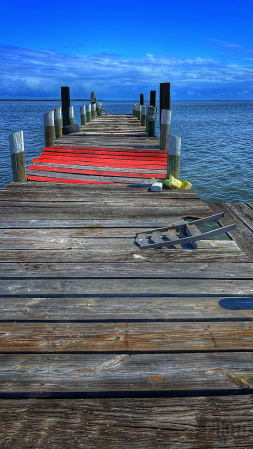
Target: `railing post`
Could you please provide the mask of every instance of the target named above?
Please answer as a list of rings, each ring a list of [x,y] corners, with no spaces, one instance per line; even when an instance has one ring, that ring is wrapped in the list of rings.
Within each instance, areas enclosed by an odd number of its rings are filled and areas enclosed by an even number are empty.
[[[80,106],[81,123],[81,126],[86,124],[86,107],[84,104],[81,108]]]
[[[174,178],[179,179],[180,160],[181,146],[181,137],[176,136],[168,135],[168,140],[167,161],[167,178],[168,176],[168,179],[171,174]]]
[[[141,108],[141,126],[146,126],[146,106],[142,105]]]
[[[69,119],[70,125],[74,124],[74,108],[75,107],[71,106],[69,108]]]
[[[54,110],[54,125],[56,139],[57,138],[62,136],[62,129],[61,112],[61,107],[59,107]]]
[[[9,136],[9,148],[10,150],[12,167],[13,177],[14,182],[27,182],[25,161],[24,144],[23,131],[19,131],[14,133]]]
[[[70,96],[69,87],[67,86],[63,87],[61,87],[61,95],[62,109],[63,127],[67,126],[70,124],[69,119],[69,114],[70,100]]]
[[[87,104],[89,105],[86,105],[87,118],[87,122],[90,122],[91,120],[91,104]]]
[[[168,149],[167,148],[168,135],[170,134],[170,127],[172,111],[171,110],[163,109],[161,115],[160,137],[160,148],[164,150],[164,149]]]
[[[162,110],[164,109],[169,110],[171,109],[170,100],[170,83],[168,82],[164,83],[160,83],[160,126],[161,124],[161,118]]]
[[[45,146],[47,147],[51,147],[55,145],[54,130],[54,111],[50,111],[45,114],[44,115],[44,121],[45,141]]]
[[[150,106],[146,109],[148,109],[147,113],[148,125],[148,137],[154,137],[155,135],[155,128],[156,112],[156,108],[152,106]]]

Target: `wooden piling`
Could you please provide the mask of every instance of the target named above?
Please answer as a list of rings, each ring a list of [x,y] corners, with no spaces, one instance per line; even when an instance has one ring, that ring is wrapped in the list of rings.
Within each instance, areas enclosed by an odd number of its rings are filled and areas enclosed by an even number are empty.
[[[102,116],[102,102],[98,102],[97,104],[96,102],[96,108],[97,114],[98,116]]]
[[[86,107],[84,104],[81,108],[80,106],[81,123],[81,125],[85,125],[86,123]]]
[[[89,105],[86,105],[87,120],[87,122],[90,122],[91,120],[91,104],[87,104]]]
[[[138,104],[136,105],[137,115],[137,119],[140,120],[141,118],[141,108],[140,104]]]
[[[167,148],[168,135],[170,134],[170,130],[171,116],[172,112],[171,110],[163,109],[161,115],[160,137],[160,148],[164,150],[164,149],[168,149]]]
[[[162,110],[164,109],[169,110],[171,109],[170,100],[170,86],[171,86],[169,82],[165,82],[167,83],[160,83],[160,126],[161,124],[161,118]]]
[[[74,108],[75,107],[71,106],[69,108],[69,118],[70,124],[74,124]]]
[[[154,90],[150,91],[150,106],[156,107],[156,92],[157,91]]]
[[[61,87],[61,95],[62,109],[63,127],[67,126],[70,124],[69,117],[70,97],[69,87],[67,86],[63,87]]]
[[[44,121],[45,141],[45,146],[47,147],[51,147],[55,145],[54,128],[54,111],[50,111],[45,114],[44,115]]]
[[[62,136],[62,128],[61,111],[61,107],[59,107],[54,110],[54,121],[55,137],[57,138]]]
[[[24,144],[23,131],[19,131],[14,133],[9,136],[9,146],[10,150],[12,167],[13,177],[14,182],[27,182],[25,161]]]
[[[140,104],[141,106],[144,105],[144,95],[142,94],[140,94]]]
[[[168,179],[171,174],[174,178],[179,179],[180,160],[181,146],[181,137],[176,136],[168,135],[168,140],[167,161],[167,178],[168,176]]]
[[[154,137],[155,135],[155,128],[156,112],[156,108],[152,106],[150,106],[147,108],[147,112],[148,128],[148,137]]]
[[[146,106],[142,105],[141,108],[141,126],[146,126]]]
[[[92,103],[94,104],[91,104],[91,118],[95,118],[96,116],[96,103]]]
[[[136,116],[136,105],[137,104],[133,103],[133,115]]]
[[[92,92],[91,95],[91,104],[95,104],[96,102],[96,96],[94,92]]]

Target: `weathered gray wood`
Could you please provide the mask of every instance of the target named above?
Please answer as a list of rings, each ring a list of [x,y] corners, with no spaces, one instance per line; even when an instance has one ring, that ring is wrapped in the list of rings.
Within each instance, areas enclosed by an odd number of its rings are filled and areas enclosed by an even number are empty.
[[[68,352],[142,352],[149,353],[170,352],[179,351],[184,352],[191,351],[226,351],[247,350],[252,351],[253,321],[217,322],[149,322],[145,323],[131,322],[104,322],[99,323],[85,322],[86,323],[76,322],[67,323],[61,322],[54,323],[44,322],[36,322],[0,323],[1,333],[0,349],[2,353],[45,352],[53,353]],[[233,361],[234,366],[239,368],[240,365],[235,357]],[[249,361],[252,375],[252,356]]]
[[[1,320],[30,320],[34,321],[57,320],[65,321],[74,320],[98,320],[102,321],[107,320],[121,321],[131,320],[135,321],[142,320],[149,320],[153,321],[158,320],[166,321],[181,320],[190,321],[198,320],[202,321],[209,320],[233,320],[244,321],[253,319],[253,297],[237,296],[231,295],[231,297],[223,296],[197,296],[192,297],[176,296],[161,297],[157,296],[143,298],[137,295],[133,297],[129,296],[120,297],[116,295],[103,297],[99,296],[59,296],[42,295],[38,297],[31,298],[31,296],[2,296],[0,299],[0,306]],[[39,276],[40,264],[35,264]]]
[[[109,278],[65,279],[47,279],[46,286],[46,293],[52,295],[62,294],[71,295],[109,295],[113,294],[122,295],[143,295],[143,297],[155,295],[172,295],[170,296],[179,295],[183,296],[192,295],[209,295],[207,294],[228,296],[233,295],[252,295],[253,291],[252,280],[248,280],[206,279],[205,281],[194,279],[148,279],[144,277],[136,279],[126,278],[121,279],[107,277]],[[41,295],[45,294],[45,281],[42,279],[7,279],[1,281],[0,290],[0,295]]]
[[[93,249],[75,249],[47,250],[43,249],[23,250],[0,250],[0,262],[23,262],[28,263],[69,262],[85,262],[89,263],[112,262],[132,262],[137,263],[142,262],[146,262],[159,264],[161,262],[179,263],[198,262],[204,263],[211,262],[230,262],[236,263],[249,262],[248,256],[237,247],[230,248],[218,247],[200,249],[196,250],[172,249],[149,251],[143,251],[140,253],[137,247],[124,249],[121,247],[117,251],[109,245],[108,248],[103,247],[103,251],[98,251],[97,247]]]
[[[125,167],[96,166],[92,165],[79,165],[59,163],[43,162],[33,162],[33,166],[39,167],[37,166],[45,167],[45,171],[48,167],[55,167],[69,169],[75,169],[77,174],[79,169],[80,170],[88,170],[100,172],[98,171],[104,171],[108,172],[110,171],[114,172],[118,172],[125,173],[123,172],[132,173],[151,173],[156,175],[158,178],[160,174],[164,174],[165,169],[158,169],[154,166],[146,169],[133,167],[133,168],[129,167],[123,168]]]
[[[9,146],[10,150],[13,178],[14,182],[27,183],[26,170],[24,144],[23,131],[19,131],[14,133],[9,136]]]
[[[247,204],[237,202],[239,203],[226,203],[231,212],[232,210],[233,214],[235,214],[237,218],[239,218],[242,222],[249,230],[253,232],[253,210]]]
[[[48,147],[52,147],[55,145],[54,128],[54,110],[52,110],[45,114],[44,115],[44,122],[45,142],[45,146]]]
[[[226,225],[236,223],[237,229],[231,232],[231,237],[235,240],[238,245],[248,256],[251,261],[253,261],[253,234],[246,225],[244,225],[240,219],[234,214],[226,204],[222,203],[208,203],[209,206],[215,213],[224,212],[224,217],[220,221],[221,225]]]
[[[149,449],[187,449],[198,448],[202,449],[241,448],[250,449],[253,443],[252,418],[252,395],[239,396],[231,395],[229,396],[205,396],[186,398],[167,398],[139,399],[135,398],[121,399],[117,398],[75,399],[51,399],[1,400],[0,421],[0,436],[4,449],[13,449],[13,447],[43,449],[48,445],[54,449],[62,448],[91,449],[104,447],[127,449],[134,448],[147,449],[147,440]]]

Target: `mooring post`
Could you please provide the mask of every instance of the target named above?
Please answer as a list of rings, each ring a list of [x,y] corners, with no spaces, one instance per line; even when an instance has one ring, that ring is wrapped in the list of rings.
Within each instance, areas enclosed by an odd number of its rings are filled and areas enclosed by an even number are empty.
[[[97,114],[98,116],[102,116],[102,102],[100,102],[96,103],[97,107],[96,105]]]
[[[156,107],[156,91],[154,90],[152,91],[150,91],[150,106]]]
[[[96,117],[96,103],[92,103],[94,104],[91,104],[91,117],[94,118]]]
[[[137,104],[133,103],[133,115],[136,116],[136,105]]]
[[[11,158],[13,177],[14,182],[27,182],[26,171],[25,159],[24,146],[24,142],[23,131],[19,131],[14,133],[9,136],[9,146]]]
[[[54,121],[55,137],[57,138],[62,136],[62,129],[61,112],[61,107],[59,107],[54,110]]]
[[[146,126],[146,106],[142,105],[141,108],[141,126]]]
[[[168,135],[168,140],[167,161],[167,178],[168,176],[168,179],[171,174],[174,178],[179,179],[180,160],[181,146],[181,137],[176,136]]]
[[[165,149],[167,149],[168,136],[170,133],[170,127],[172,111],[171,110],[163,109],[161,115],[160,137],[160,148],[164,150]]]
[[[87,104],[89,105],[86,105],[87,118],[87,122],[90,122],[91,120],[91,104]]]
[[[136,105],[137,115],[137,119],[140,120],[141,118],[141,108],[140,104],[138,104]]]
[[[55,145],[54,128],[54,111],[50,111],[45,114],[44,115],[44,121],[45,141],[45,146],[47,147],[51,147]]]
[[[81,123],[81,126],[86,124],[86,107],[84,104],[81,108],[80,106]]]
[[[67,86],[63,87],[61,87],[61,95],[62,109],[63,127],[67,126],[70,124],[69,117],[70,97],[69,87]]]
[[[156,111],[156,107],[150,106],[146,109],[148,109],[147,113],[148,127],[148,137],[154,137],[155,135],[155,129]]]
[[[171,109],[170,98],[170,86],[171,86],[169,82],[165,82],[167,83],[160,83],[160,126],[161,124],[161,118],[162,110],[169,110]]]
[[[144,105],[144,95],[142,94],[140,94],[140,104],[141,106]]]
[[[74,108],[75,107],[71,106],[69,108],[69,117],[70,125],[74,124]]]

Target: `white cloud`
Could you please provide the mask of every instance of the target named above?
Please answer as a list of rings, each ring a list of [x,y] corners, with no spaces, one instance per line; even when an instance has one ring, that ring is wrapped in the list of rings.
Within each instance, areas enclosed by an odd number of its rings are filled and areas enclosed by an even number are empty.
[[[187,95],[193,96],[194,94],[195,96],[195,92],[189,91],[187,91]]]

